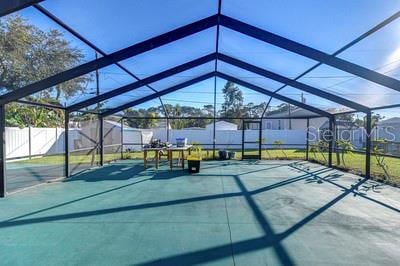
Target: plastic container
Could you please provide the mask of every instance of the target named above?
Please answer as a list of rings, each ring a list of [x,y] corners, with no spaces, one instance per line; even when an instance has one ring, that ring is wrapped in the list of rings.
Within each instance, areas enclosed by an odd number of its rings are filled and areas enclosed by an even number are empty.
[[[188,162],[188,172],[191,173],[199,173],[200,171],[200,164],[201,158],[200,158],[193,156],[188,156],[187,160]]]
[[[176,146],[179,147],[183,147],[187,146],[187,138],[176,138]]]
[[[218,151],[220,161],[221,160],[226,160],[227,158],[227,151],[223,150],[219,150],[221,151]]]

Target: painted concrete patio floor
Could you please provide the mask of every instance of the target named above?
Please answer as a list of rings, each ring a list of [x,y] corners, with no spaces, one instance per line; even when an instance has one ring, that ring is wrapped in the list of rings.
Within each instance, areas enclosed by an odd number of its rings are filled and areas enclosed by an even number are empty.
[[[191,265],[195,264],[224,265],[400,265],[400,189],[382,185],[356,176],[307,162],[283,161],[248,161],[202,162],[201,173],[192,175],[178,169],[170,171],[166,164],[157,171],[152,168],[144,170],[141,161],[121,161],[101,168],[82,173],[64,182],[58,182],[37,187],[0,199],[0,265]]]

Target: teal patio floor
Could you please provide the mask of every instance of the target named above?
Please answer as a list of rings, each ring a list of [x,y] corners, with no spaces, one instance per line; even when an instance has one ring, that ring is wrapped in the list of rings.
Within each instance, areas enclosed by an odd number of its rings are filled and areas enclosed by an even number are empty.
[[[191,265],[195,264],[218,265],[400,265],[400,189],[387,186],[347,173],[306,162],[284,161],[250,161],[202,162],[201,173],[192,175],[179,169],[171,171],[164,164],[158,171],[153,168],[144,171],[141,161],[121,161],[77,175],[67,181],[51,183],[10,195],[0,201],[0,265]]]

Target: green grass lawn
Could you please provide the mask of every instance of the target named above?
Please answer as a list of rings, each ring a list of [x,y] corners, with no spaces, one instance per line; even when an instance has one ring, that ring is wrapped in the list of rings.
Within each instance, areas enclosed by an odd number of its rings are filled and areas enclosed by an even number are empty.
[[[387,166],[387,171],[389,175],[389,179],[386,178],[383,168],[379,166],[376,157],[372,155],[371,158],[371,170],[372,176],[379,180],[383,180],[390,183],[400,185],[400,158],[385,157],[385,163]],[[334,166],[346,170],[350,170],[355,173],[360,174],[365,174],[365,155],[357,153],[348,153],[344,154],[344,163],[342,158],[340,158],[340,164],[338,164],[336,153],[334,153],[332,157]],[[282,150],[277,149],[262,150],[262,159],[269,159],[274,160],[278,159],[300,160],[304,160],[306,156],[305,150],[289,149]],[[27,160],[16,161],[12,164],[25,163],[43,165],[60,164],[64,164],[64,155],[56,155],[34,158]],[[71,153],[69,159],[71,164],[92,163],[93,159],[91,154],[88,155],[76,154]],[[323,164],[327,164],[328,156],[328,152],[316,152],[316,153],[309,151],[309,159]],[[124,153],[124,159],[143,159],[143,151]],[[109,153],[104,155],[105,162],[117,160],[121,158],[121,154],[119,153]],[[202,150],[202,156],[203,160],[209,160],[213,159],[213,154],[212,150]],[[235,159],[241,159],[241,152],[240,150],[236,152]],[[257,154],[258,151],[254,150],[248,150],[246,154]],[[94,162],[99,162],[99,155],[95,155]],[[154,157],[154,153],[149,152],[148,157]],[[178,153],[174,152],[174,157],[178,157]],[[218,158],[218,151],[216,151],[216,155]]]
[[[400,185],[400,158],[395,158],[384,156],[384,161],[387,166],[387,171],[389,175],[389,179],[385,176],[385,172],[383,168],[379,166],[377,158],[373,155],[371,155],[371,174],[375,179],[395,184]],[[344,153],[344,162],[340,155],[340,163],[338,163],[336,152],[332,156],[332,161],[333,165],[339,168],[346,170],[350,170],[356,173],[361,175],[365,174],[365,154],[356,153],[352,152],[353,153]],[[327,164],[328,162],[328,152],[323,153],[319,152],[316,153],[310,152],[309,155],[310,160],[316,161],[320,163]]]

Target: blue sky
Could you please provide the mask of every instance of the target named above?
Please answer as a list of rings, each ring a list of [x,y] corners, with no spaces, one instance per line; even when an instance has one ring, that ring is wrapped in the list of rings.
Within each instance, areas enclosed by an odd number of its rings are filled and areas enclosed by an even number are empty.
[[[312,1],[222,0],[222,13],[331,54],[400,9],[400,0],[392,0]],[[216,13],[217,7],[217,0],[154,0],[150,1],[134,0],[114,1],[108,0],[47,0],[42,5],[103,50],[109,53]],[[314,61],[258,41],[221,27],[220,51],[226,54],[292,78],[316,63]],[[213,28],[122,62],[133,72],[140,77],[148,76],[214,51],[215,41],[215,28]],[[323,65],[305,76],[300,81],[369,106],[400,103],[400,93]],[[400,78],[399,66],[400,58],[400,21],[397,20],[338,56],[393,77]],[[213,85],[213,79],[170,96],[172,100],[181,100],[181,105],[189,98],[188,104],[198,106],[205,102],[210,102],[210,96],[207,92]],[[131,78],[114,66],[101,69],[101,91],[104,92],[132,82]],[[281,85],[249,73],[227,67],[221,63],[219,70],[228,71],[233,75],[273,90]],[[44,30],[59,27],[32,8],[23,10],[22,15]],[[338,105],[320,98],[305,94],[308,104],[325,109],[330,107],[341,108]],[[76,39],[66,34],[73,44],[85,52],[87,61],[94,59],[94,52]],[[287,88],[281,92],[286,96],[300,101],[300,92],[293,88]],[[245,101],[262,102],[265,98],[245,90]],[[164,84],[171,84],[175,81],[193,78],[202,71],[177,76]],[[92,93],[68,100],[68,104],[90,97]],[[113,106],[124,102],[124,96],[109,102]],[[125,95],[127,100],[142,96],[137,92]],[[143,88],[141,92],[145,95],[150,92]],[[94,84],[88,84],[93,94]],[[218,82],[218,87],[222,86],[224,82]],[[216,102],[222,101],[221,94]]]

